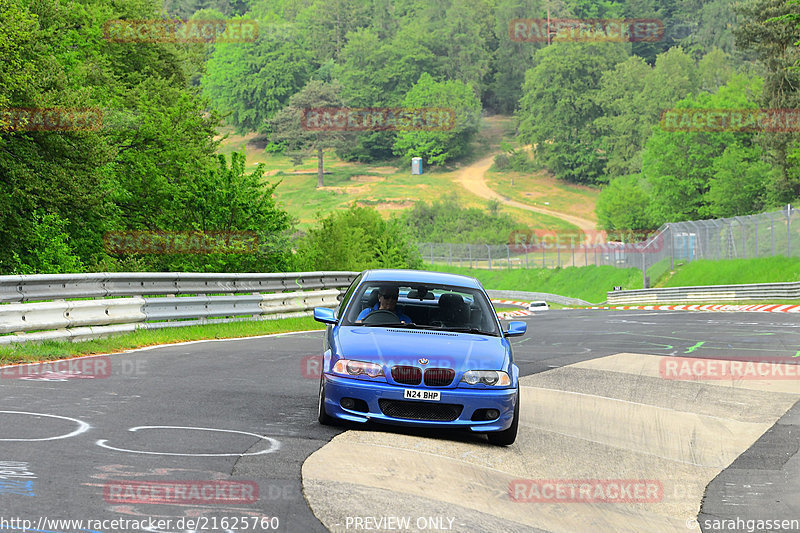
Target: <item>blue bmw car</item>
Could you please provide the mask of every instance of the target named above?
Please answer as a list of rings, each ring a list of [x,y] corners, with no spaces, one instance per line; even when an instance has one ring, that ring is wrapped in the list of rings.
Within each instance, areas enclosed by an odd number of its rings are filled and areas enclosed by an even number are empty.
[[[507,330],[503,330],[486,292],[476,279],[460,275],[410,270],[372,270],[362,272],[345,292],[337,309],[315,308],[315,320],[328,324],[319,390],[318,417],[321,424],[331,424],[339,420],[364,423],[370,421],[388,424],[420,427],[457,428],[486,433],[491,443],[510,446],[516,439],[519,417],[519,368],[514,364],[509,337],[523,335],[527,328],[525,322],[510,322]]]

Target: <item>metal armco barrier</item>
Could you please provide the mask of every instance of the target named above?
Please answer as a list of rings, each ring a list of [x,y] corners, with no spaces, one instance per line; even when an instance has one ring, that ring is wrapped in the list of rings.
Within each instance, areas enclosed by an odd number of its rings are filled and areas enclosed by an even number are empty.
[[[744,300],[775,300],[800,299],[800,282],[787,282],[783,283],[776,283],[683,287],[614,291],[607,293],[607,305],[621,305],[641,303],[708,302]]]
[[[107,273],[13,276],[0,276],[0,302],[14,302],[0,304],[0,344],[51,339],[66,339],[79,340],[144,328],[149,329],[217,322],[277,318],[308,315],[313,307],[337,305],[340,289],[346,288],[359,273],[353,272],[308,272],[302,273],[255,274],[158,273]],[[92,298],[96,299],[66,300],[68,298]]]
[[[120,296],[245,293],[338,288],[347,287],[358,274],[357,272],[305,272],[301,273],[235,273],[231,274],[217,273],[103,273],[7,276],[0,276],[0,303],[38,301],[71,298],[90,298]]]

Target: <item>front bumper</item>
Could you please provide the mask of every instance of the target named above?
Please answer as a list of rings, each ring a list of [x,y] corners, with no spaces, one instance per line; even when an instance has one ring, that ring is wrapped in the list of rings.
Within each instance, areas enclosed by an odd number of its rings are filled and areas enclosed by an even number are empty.
[[[327,413],[331,416],[339,419],[362,423],[373,421],[388,424],[415,427],[458,428],[479,432],[489,432],[507,430],[512,423],[516,398],[516,389],[492,389],[432,388],[394,385],[386,383],[348,378],[326,373],[323,377],[325,390],[325,405]],[[447,421],[397,418],[384,414],[379,404],[379,399],[405,401],[403,395],[406,388],[417,389],[437,390],[441,392],[441,401],[433,403],[462,405],[463,409],[455,420]],[[340,402],[342,398],[352,398],[366,402],[369,411],[363,412],[343,408]],[[477,409],[496,409],[501,413],[497,419],[486,421],[470,420]]]

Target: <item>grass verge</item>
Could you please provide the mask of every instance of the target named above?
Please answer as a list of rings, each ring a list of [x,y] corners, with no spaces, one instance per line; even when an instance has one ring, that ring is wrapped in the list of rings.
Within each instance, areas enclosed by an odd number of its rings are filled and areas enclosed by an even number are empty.
[[[621,286],[625,289],[636,289],[642,287],[641,271],[635,268],[620,269],[610,266],[571,267],[556,269],[483,270],[437,265],[426,269],[466,275],[477,278],[488,290],[512,290],[534,292],[544,292],[582,299],[588,302],[602,302],[606,300],[606,292],[612,290],[614,286]]]
[[[298,331],[323,329],[323,327],[311,317],[299,317],[275,320],[249,321],[148,330],[141,329],[134,332],[86,341],[71,342],[66,340],[22,343],[0,346],[0,364],[18,363],[53,360],[87,355],[113,353],[148,346],[198,340],[234,338]]]
[[[659,286],[668,287],[739,284],[781,282],[796,281],[800,280],[800,258],[775,256],[766,258],[720,260],[700,260],[689,262],[677,267],[673,274],[660,281]]]

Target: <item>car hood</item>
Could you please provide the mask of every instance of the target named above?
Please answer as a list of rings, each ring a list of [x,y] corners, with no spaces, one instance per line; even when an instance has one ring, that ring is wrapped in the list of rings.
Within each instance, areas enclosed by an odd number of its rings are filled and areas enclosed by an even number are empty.
[[[338,357],[377,363],[387,367],[398,365],[420,366],[419,359],[428,359],[426,364],[429,368],[438,367],[452,368],[457,371],[476,370],[507,370],[507,353],[502,338],[493,336],[424,330],[386,328],[382,327],[344,326],[339,328],[337,336]]]

